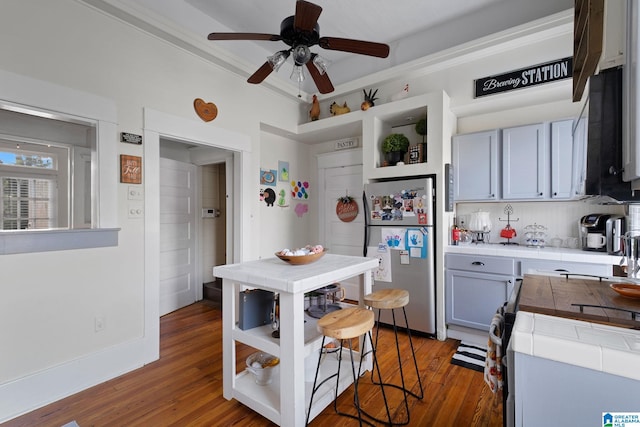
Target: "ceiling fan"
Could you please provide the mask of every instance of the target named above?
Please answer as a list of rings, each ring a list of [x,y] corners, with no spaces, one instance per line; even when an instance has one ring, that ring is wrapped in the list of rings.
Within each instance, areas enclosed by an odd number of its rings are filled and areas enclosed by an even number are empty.
[[[322,7],[303,0],[297,0],[295,14],[284,19],[281,23],[279,35],[259,33],[210,33],[207,38],[214,41],[227,40],[251,40],[282,41],[291,47],[278,52],[271,56],[247,81],[254,84],[260,84],[273,70],[277,71],[291,54],[294,64],[294,74],[300,83],[304,77],[302,66],[306,66],[320,93],[324,94],[332,92],[334,88],[326,72],[327,64],[325,60],[317,54],[310,51],[310,47],[318,45],[322,48],[384,58],[389,55],[389,46],[385,44],[351,39],[331,37],[319,37],[319,26],[317,21],[322,11]]]

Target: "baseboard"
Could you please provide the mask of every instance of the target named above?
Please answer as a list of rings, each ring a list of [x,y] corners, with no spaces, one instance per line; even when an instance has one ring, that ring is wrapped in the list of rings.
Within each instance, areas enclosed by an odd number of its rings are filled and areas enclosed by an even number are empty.
[[[158,345],[141,338],[120,344],[86,356],[7,383],[0,386],[0,423],[4,422],[101,383],[138,368],[158,359],[159,355]]]

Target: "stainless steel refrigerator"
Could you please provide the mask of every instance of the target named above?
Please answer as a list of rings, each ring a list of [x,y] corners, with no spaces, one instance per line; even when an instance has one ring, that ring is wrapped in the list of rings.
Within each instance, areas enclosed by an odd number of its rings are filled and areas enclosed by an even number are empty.
[[[436,334],[435,313],[435,221],[434,212],[435,196],[434,177],[419,178],[378,182],[365,185],[363,199],[365,211],[365,229],[364,256],[378,258],[379,266],[374,272],[374,290],[387,289],[404,289],[410,292],[410,301],[406,308],[410,330],[432,335]],[[381,324],[392,324],[391,310],[381,310]],[[406,327],[403,315],[396,310],[396,323]]]

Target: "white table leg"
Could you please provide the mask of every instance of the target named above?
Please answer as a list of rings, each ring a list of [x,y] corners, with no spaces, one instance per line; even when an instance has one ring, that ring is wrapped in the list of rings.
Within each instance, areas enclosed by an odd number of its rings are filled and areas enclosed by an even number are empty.
[[[304,297],[302,293],[293,294],[281,292],[280,297],[280,399],[281,426],[285,427],[304,426],[306,417],[305,380],[304,373],[305,346],[304,337]]]
[[[236,355],[236,349],[235,340],[232,339],[233,331],[235,327],[236,311],[236,302],[239,290],[239,286],[228,279],[223,279],[223,290],[222,294],[223,308],[222,312],[223,320],[223,335],[222,339],[223,347],[223,395],[225,399],[230,400],[233,396],[233,390],[235,386],[236,369],[235,365]]]
[[[359,306],[364,308],[364,296],[372,292],[373,279],[372,278],[372,271],[367,271],[359,276],[360,284],[360,293]],[[372,354],[368,354],[364,359],[362,366],[364,370],[372,371],[373,360]],[[360,341],[360,351],[362,355],[363,345],[366,339],[365,334]],[[371,343],[367,341],[370,347]]]

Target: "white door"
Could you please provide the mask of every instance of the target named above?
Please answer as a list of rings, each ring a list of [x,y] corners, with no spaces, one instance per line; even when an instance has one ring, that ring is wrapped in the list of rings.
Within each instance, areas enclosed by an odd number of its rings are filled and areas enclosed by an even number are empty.
[[[363,256],[364,232],[364,215],[362,203],[363,182],[361,165],[355,166],[337,167],[324,169],[324,174],[322,207],[324,216],[324,231],[323,235],[324,243],[330,253],[344,255]],[[353,197],[358,204],[358,215],[352,222],[344,222],[339,219],[336,213],[336,207],[339,198],[347,195]],[[345,289],[347,299],[358,300],[359,284],[356,278],[340,283]]]
[[[196,203],[196,166],[191,164],[168,159],[160,158],[160,305],[160,316],[166,314],[196,301],[196,237],[195,233],[196,219],[195,209]]]

